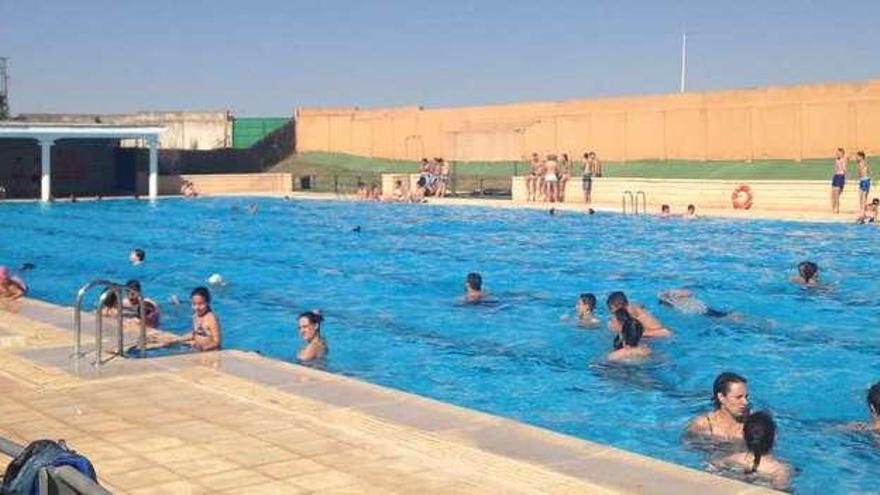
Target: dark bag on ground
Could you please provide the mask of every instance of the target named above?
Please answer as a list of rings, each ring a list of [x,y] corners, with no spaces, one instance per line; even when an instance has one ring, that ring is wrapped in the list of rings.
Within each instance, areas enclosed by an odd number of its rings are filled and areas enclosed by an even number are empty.
[[[7,466],[0,489],[0,495],[39,495],[39,473],[42,468],[51,467],[70,466],[92,480],[97,481],[96,472],[91,462],[85,457],[68,448],[63,440],[58,442],[51,440],[37,440],[32,442]]]

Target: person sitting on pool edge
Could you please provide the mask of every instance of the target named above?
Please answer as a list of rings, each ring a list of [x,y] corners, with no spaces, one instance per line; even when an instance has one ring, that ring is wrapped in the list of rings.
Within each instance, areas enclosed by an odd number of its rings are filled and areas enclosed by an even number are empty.
[[[591,293],[584,293],[579,296],[576,304],[576,308],[578,317],[578,325],[585,327],[595,327],[599,325],[600,321],[593,313],[595,309],[597,301],[595,296]]]
[[[467,275],[465,286],[466,291],[465,296],[465,301],[469,303],[477,303],[481,302],[484,296],[482,288],[482,276],[478,273],[472,272]]]
[[[321,329],[323,317],[319,310],[305,312],[300,314],[298,320],[298,328],[301,337],[306,344],[297,354],[297,359],[303,362],[307,362],[317,359],[323,358],[329,351],[327,344],[321,333]]]
[[[749,399],[747,381],[744,377],[732,372],[722,372],[714,381],[712,399],[716,410],[692,420],[687,429],[688,435],[703,437],[729,442],[740,442],[743,438],[743,425],[749,414]]]
[[[867,203],[863,208],[861,216],[858,218],[857,223],[861,224],[870,223],[875,223],[877,219],[878,209],[880,206],[880,198],[874,198],[871,203]]]
[[[753,476],[759,480],[767,480],[774,489],[785,490],[789,489],[791,478],[791,468],[786,464],[776,459],[772,453],[776,436],[776,426],[770,414],[764,411],[759,411],[749,415],[743,426],[743,437],[746,448],[744,452],[731,454],[712,463],[721,466],[729,466],[744,470],[744,474]]]
[[[20,298],[27,294],[28,290],[28,287],[24,280],[19,277],[14,275],[10,275],[8,268],[4,266],[0,266],[0,298],[12,299],[12,300]]]
[[[707,316],[713,318],[721,318],[729,316],[730,312],[720,311],[709,307],[702,301],[696,298],[689,290],[683,289],[671,289],[663,291],[658,295],[659,303],[673,308],[687,314],[697,314]]]
[[[644,328],[644,337],[668,337],[673,334],[668,328],[664,327],[660,321],[649,312],[641,305],[636,303],[630,304],[624,293],[620,291],[616,291],[609,294],[606,303],[609,310],[612,314],[610,322],[613,326],[614,314],[618,309],[625,309],[630,315],[641,323]]]
[[[611,329],[617,332],[614,339],[614,350],[608,354],[607,359],[610,361],[637,361],[645,359],[651,355],[651,350],[647,346],[639,345],[644,332],[644,326],[629,314],[623,307],[614,312],[614,317]]]
[[[205,287],[201,286],[195,288],[191,293],[191,300],[193,312],[193,330],[191,336],[179,342],[189,342],[195,350],[202,351],[211,351],[221,349],[222,333],[219,320],[214,313],[210,305],[211,300],[210,291]]]
[[[811,261],[803,261],[798,264],[798,275],[791,278],[791,280],[796,283],[806,286],[814,286],[819,284],[819,268],[817,264]]]

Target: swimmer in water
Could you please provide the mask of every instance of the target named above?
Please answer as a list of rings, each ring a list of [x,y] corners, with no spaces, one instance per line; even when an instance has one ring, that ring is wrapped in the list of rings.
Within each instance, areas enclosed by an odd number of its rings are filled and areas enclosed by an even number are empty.
[[[321,334],[321,329],[323,318],[319,310],[300,313],[298,320],[298,325],[300,336],[306,344],[297,354],[298,360],[305,362],[322,358],[330,351],[325,340]]]
[[[698,218],[698,217],[695,210],[695,205],[691,204],[687,205],[687,209],[686,213],[683,218],[688,219],[694,219]]]
[[[666,204],[662,204],[661,207],[660,217],[662,218],[666,218],[671,217],[670,205]]]
[[[576,308],[578,317],[578,325],[585,327],[595,327],[599,325],[600,321],[593,313],[595,309],[597,301],[595,296],[591,293],[584,293],[579,296],[576,304]]]
[[[250,214],[256,214],[258,211],[258,206],[255,204],[253,203],[249,205],[247,209]]]
[[[630,304],[624,293],[619,291],[616,291],[609,294],[606,303],[609,310],[612,314],[610,323],[614,326],[614,313],[620,309],[625,309],[629,315],[639,321],[644,328],[644,337],[668,337],[673,334],[669,329],[663,326],[661,322],[641,305],[636,303]]]
[[[191,336],[179,342],[189,342],[195,350],[202,351],[207,351],[218,350],[221,348],[222,334],[220,323],[210,306],[211,298],[209,290],[205,287],[196,287],[191,293],[191,298],[193,313],[193,330]]]
[[[138,298],[142,293],[141,284],[136,280],[129,280],[126,284],[128,291],[127,299],[123,303],[123,311],[125,316],[126,309],[129,309],[132,316],[139,318]],[[148,298],[143,298],[144,309],[144,322],[146,326],[153,328],[158,328],[160,312],[158,304],[154,301]]]
[[[660,304],[672,307],[681,312],[687,314],[697,314],[707,316],[713,318],[721,318],[729,316],[729,312],[720,311],[709,307],[702,301],[696,298],[689,290],[681,289],[672,289],[670,290],[662,291],[658,296]]]
[[[482,278],[480,274],[472,272],[467,275],[465,286],[466,291],[465,296],[465,301],[469,303],[478,303],[482,301],[484,297],[484,293],[482,289]]]
[[[614,312],[614,318],[612,328],[617,334],[614,339],[614,350],[606,356],[609,361],[637,361],[647,359],[651,354],[651,350],[646,346],[640,344],[644,331],[643,325],[636,319],[632,317],[626,309],[622,308]]]
[[[129,255],[129,260],[131,264],[135,266],[139,265],[145,261],[145,251],[139,248],[135,248]]]
[[[874,432],[880,432],[880,381],[871,386],[867,394],[867,401],[869,410],[871,417],[871,422],[869,426],[870,430]]]
[[[707,414],[697,417],[688,426],[687,435],[701,437],[728,442],[741,442],[743,438],[743,426],[749,414],[749,399],[747,381],[744,377],[732,372],[722,372],[714,381],[712,398],[715,410]]]
[[[764,410],[750,414],[744,425],[744,440],[746,447],[746,451],[729,455],[717,461],[713,461],[713,464],[740,469],[747,475],[752,475],[758,479],[768,481],[773,488],[779,490],[786,490],[790,487],[791,473],[791,468],[786,464],[776,459],[772,452],[774,446],[776,434],[776,426],[770,414]]]
[[[791,279],[794,282],[804,286],[816,286],[819,282],[819,268],[817,264],[811,261],[803,261],[798,264],[798,272],[799,274]]]

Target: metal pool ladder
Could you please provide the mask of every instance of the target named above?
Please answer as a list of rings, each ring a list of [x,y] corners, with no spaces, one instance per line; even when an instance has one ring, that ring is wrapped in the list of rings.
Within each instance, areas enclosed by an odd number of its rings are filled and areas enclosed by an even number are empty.
[[[641,197],[641,202],[642,208],[641,213],[644,214],[647,212],[646,203],[646,194],[642,191],[638,191],[634,192],[629,190],[625,190],[622,195],[622,213],[627,214],[628,210],[627,205],[629,204],[632,213],[638,215],[639,213],[639,200]],[[629,203],[626,201],[629,200]]]
[[[116,356],[124,356],[123,309],[123,295],[127,296],[128,290],[127,286],[104,280],[92,280],[80,288],[77,294],[74,309],[74,356],[77,360],[85,355],[81,349],[82,320],[81,315],[84,298],[89,290],[96,287],[101,287],[105,289],[100,295],[95,314],[95,348],[96,358],[93,366],[100,367],[103,363],[102,359],[103,333],[103,319],[102,308],[109,294],[114,292],[117,302],[116,306],[117,314],[117,345]],[[146,332],[145,315],[143,295],[139,293],[137,302],[140,330],[138,346],[142,358],[146,356]]]

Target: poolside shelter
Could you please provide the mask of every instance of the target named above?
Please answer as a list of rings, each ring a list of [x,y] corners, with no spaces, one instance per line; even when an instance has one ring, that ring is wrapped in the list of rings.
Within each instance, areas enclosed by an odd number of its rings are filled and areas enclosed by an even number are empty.
[[[93,124],[84,125],[70,124],[65,125],[32,123],[0,122],[0,139],[35,139],[40,146],[41,180],[41,201],[48,202],[52,196],[51,185],[51,153],[52,147],[58,140],[107,139],[119,140],[126,139],[141,139],[145,140],[149,149],[149,167],[148,192],[150,199],[155,199],[158,194],[158,136],[165,131],[165,127],[128,126]]]

